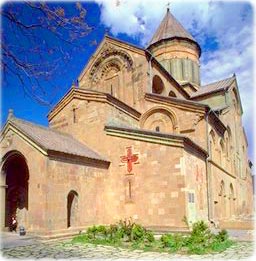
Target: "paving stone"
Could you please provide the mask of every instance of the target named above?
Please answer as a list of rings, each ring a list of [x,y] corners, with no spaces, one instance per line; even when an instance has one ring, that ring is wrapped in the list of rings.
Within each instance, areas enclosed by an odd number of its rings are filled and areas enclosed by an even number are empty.
[[[19,259],[30,258],[38,259],[42,258],[71,259],[83,258],[89,260],[121,260],[197,260],[201,259],[214,260],[235,260],[244,259],[242,260],[250,259],[254,252],[254,247],[253,242],[248,242],[238,243],[221,253],[202,255],[185,255],[166,253],[162,253],[139,250],[133,251],[129,249],[125,249],[108,246],[102,246],[90,244],[70,244],[62,242],[49,242],[45,243],[39,243],[34,245],[24,246],[3,249],[3,256],[7,258],[15,258]]]

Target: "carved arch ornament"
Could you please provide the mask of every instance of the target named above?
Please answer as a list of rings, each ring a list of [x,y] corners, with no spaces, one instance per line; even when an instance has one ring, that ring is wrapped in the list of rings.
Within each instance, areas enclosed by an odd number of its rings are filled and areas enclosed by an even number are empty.
[[[133,61],[130,55],[124,51],[120,49],[118,49],[108,44],[106,44],[106,45],[99,55],[99,57],[92,66],[92,67],[89,73],[89,77],[92,81],[97,82],[104,74],[105,70],[110,66],[115,66],[119,67],[119,71],[123,67],[130,71],[133,67]]]
[[[170,119],[173,125],[173,129],[174,133],[178,133],[178,123],[177,118],[174,112],[168,108],[167,108],[163,106],[157,106],[150,109],[141,116],[140,121],[140,128],[144,128],[145,123],[149,117],[155,113],[163,113],[167,115]]]
[[[99,68],[93,79],[96,81],[103,78],[103,76],[107,74],[109,71],[114,69],[117,72],[122,70],[123,66],[122,62],[119,59],[115,58],[108,59],[107,60],[103,62]]]

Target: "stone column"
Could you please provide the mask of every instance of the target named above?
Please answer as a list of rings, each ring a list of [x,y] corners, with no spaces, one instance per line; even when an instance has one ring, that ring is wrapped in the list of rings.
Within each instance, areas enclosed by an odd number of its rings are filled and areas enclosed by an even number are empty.
[[[5,180],[3,176],[5,175],[1,175],[0,192],[0,231],[3,231],[5,227],[5,202],[6,190],[7,186],[5,184]]]

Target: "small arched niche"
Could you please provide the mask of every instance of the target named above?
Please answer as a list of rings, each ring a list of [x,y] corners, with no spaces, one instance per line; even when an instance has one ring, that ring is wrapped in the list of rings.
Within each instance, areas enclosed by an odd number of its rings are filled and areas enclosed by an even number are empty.
[[[140,123],[141,128],[153,131],[160,132],[171,133],[175,133],[177,130],[177,120],[175,114],[171,111],[167,109],[160,107],[156,107],[158,108],[153,108],[148,111],[142,115]]]
[[[161,78],[157,75],[156,74],[153,78],[152,85],[152,93],[156,94],[160,94],[163,93],[164,88],[164,84]]]

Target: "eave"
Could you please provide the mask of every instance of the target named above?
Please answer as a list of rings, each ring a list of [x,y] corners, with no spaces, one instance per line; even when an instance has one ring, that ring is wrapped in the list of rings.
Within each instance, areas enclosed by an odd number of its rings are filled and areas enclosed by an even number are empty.
[[[175,36],[173,37],[165,38],[152,44],[150,44],[147,48],[147,49],[151,49],[153,47],[160,45],[165,42],[168,42],[174,40],[178,40],[185,41],[195,44],[198,49],[199,58],[201,55],[201,48],[199,44],[195,41],[184,37]]]
[[[209,155],[208,154],[206,150],[205,150],[194,142],[189,138],[183,135],[175,134],[170,134],[157,132],[141,129],[137,129],[125,127],[121,127],[106,125],[104,129],[105,130],[107,135],[141,141],[158,144],[167,146],[178,147],[188,149],[188,150],[192,148],[201,156],[205,158]]]
[[[198,111],[205,112],[205,111],[208,106],[204,104],[188,100],[180,99],[176,97],[170,97],[164,96],[157,94],[150,93],[146,93],[145,96],[145,100],[153,102],[170,104],[174,105],[182,109],[184,108],[188,110],[193,111],[197,110]]]

